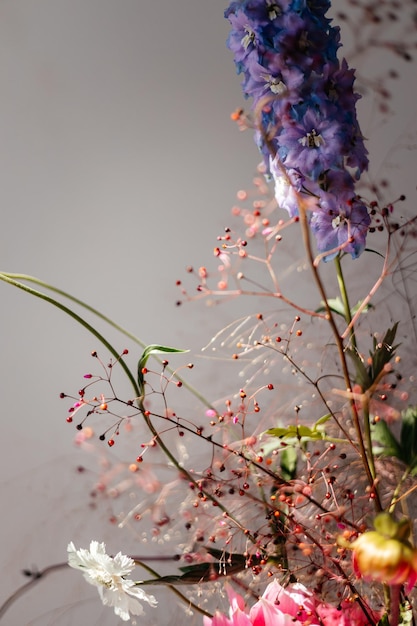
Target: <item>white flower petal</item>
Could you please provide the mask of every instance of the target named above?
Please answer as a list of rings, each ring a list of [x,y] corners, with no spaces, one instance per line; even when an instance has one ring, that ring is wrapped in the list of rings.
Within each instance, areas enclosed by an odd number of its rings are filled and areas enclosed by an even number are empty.
[[[130,618],[129,613],[136,615],[143,615],[144,613],[143,607],[137,599],[130,596],[123,592],[123,590],[101,588],[101,598],[104,605],[115,607],[114,608],[115,613],[121,617],[125,622]]]
[[[68,545],[68,562],[71,567],[81,570],[87,582],[97,587],[103,604],[114,608],[114,612],[124,621],[128,621],[131,615],[142,615],[144,611],[140,601],[145,601],[151,606],[155,606],[157,602],[154,596],[149,595],[131,579],[126,579],[125,576],[131,573],[135,566],[135,562],[129,557],[120,552],[113,558],[107,555],[105,551],[105,544],[93,540],[90,544],[90,550],[82,549],[77,550],[72,541]]]

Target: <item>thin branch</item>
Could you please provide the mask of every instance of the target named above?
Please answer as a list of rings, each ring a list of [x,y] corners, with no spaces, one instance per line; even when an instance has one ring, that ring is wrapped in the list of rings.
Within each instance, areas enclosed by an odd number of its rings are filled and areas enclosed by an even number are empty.
[[[47,567],[42,570],[35,572],[30,580],[26,583],[17,589],[0,607],[0,620],[10,608],[19,598],[33,587],[48,575],[55,572],[69,567],[67,562],[63,563],[60,563]]]

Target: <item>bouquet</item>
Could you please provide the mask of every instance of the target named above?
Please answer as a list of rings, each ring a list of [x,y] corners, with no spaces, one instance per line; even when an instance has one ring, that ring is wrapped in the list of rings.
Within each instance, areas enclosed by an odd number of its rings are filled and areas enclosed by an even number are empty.
[[[329,16],[329,0],[233,0],[224,13],[231,26],[228,41],[251,111],[239,108],[231,115],[241,130],[251,129],[262,158],[251,189],[239,191],[231,222],[215,241],[213,266],[188,267],[185,277],[177,281],[179,307],[200,299],[213,308],[223,300],[236,307],[237,317],[210,338],[203,352],[217,358],[213,393],[208,383],[202,391],[192,385],[193,364],[185,347],[146,344],[88,304],[33,277],[2,272],[0,279],[56,306],[89,331],[102,346],[91,351],[91,369],[83,373],[78,389],[61,392],[68,424],[75,427],[75,444],[101,462],[93,493],[94,503],[115,502],[110,520],[121,549],[113,556],[98,533],[87,546],[79,546],[76,536],[67,545],[67,560],[42,570],[26,570],[29,581],[0,608],[3,616],[15,600],[50,573],[69,567],[80,571],[87,582],[96,587],[100,598],[122,620],[159,620],[159,606],[172,596],[188,617],[205,626],[296,624],[323,626],[414,624],[417,559],[414,524],[417,481],[417,391],[414,374],[416,347],[413,265],[417,221],[401,191],[393,195],[388,183],[367,180],[368,153],[358,118],[355,72],[341,54],[340,29]],[[354,12],[375,26],[396,17],[396,3],[352,3]],[[120,349],[74,308],[79,306],[117,330],[129,346]],[[392,43],[375,35],[370,46],[384,46],[406,61],[409,56],[407,41]],[[389,91],[381,81],[376,90],[376,102],[385,114]],[[130,444],[121,461],[113,456],[122,440]],[[123,549],[126,534],[134,538],[135,551]]]

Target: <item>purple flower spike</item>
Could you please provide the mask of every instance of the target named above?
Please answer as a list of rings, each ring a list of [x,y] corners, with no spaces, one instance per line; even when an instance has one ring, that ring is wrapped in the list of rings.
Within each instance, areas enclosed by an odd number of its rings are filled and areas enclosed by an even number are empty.
[[[354,71],[349,69],[345,59],[340,63],[336,55],[339,47],[339,31],[325,15],[330,6],[330,0],[233,0],[225,14],[233,26],[227,43],[234,54],[237,71],[243,74],[243,90],[246,97],[252,97],[257,126],[255,137],[264,158],[267,172],[275,179],[277,205],[287,210],[292,217],[297,215],[300,195],[311,200],[308,204],[318,208],[310,211],[310,222],[320,253],[330,252],[324,259],[334,256],[343,249],[355,258],[363,251],[370,220],[366,206],[356,198],[355,181],[368,166],[367,154],[356,116],[356,102],[359,97],[354,91]]]

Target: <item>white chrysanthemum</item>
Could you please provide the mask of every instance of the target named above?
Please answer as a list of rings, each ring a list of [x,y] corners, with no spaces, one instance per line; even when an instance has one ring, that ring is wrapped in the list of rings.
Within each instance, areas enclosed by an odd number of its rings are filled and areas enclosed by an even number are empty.
[[[105,544],[93,540],[90,544],[90,550],[82,549],[77,550],[72,542],[68,546],[68,563],[71,567],[81,570],[87,582],[96,586],[103,604],[114,607],[114,612],[124,621],[128,621],[131,615],[142,615],[144,611],[140,601],[144,601],[154,607],[157,603],[156,599],[147,593],[132,580],[124,578],[131,573],[135,566],[135,561],[119,552],[114,558],[106,554]]]

